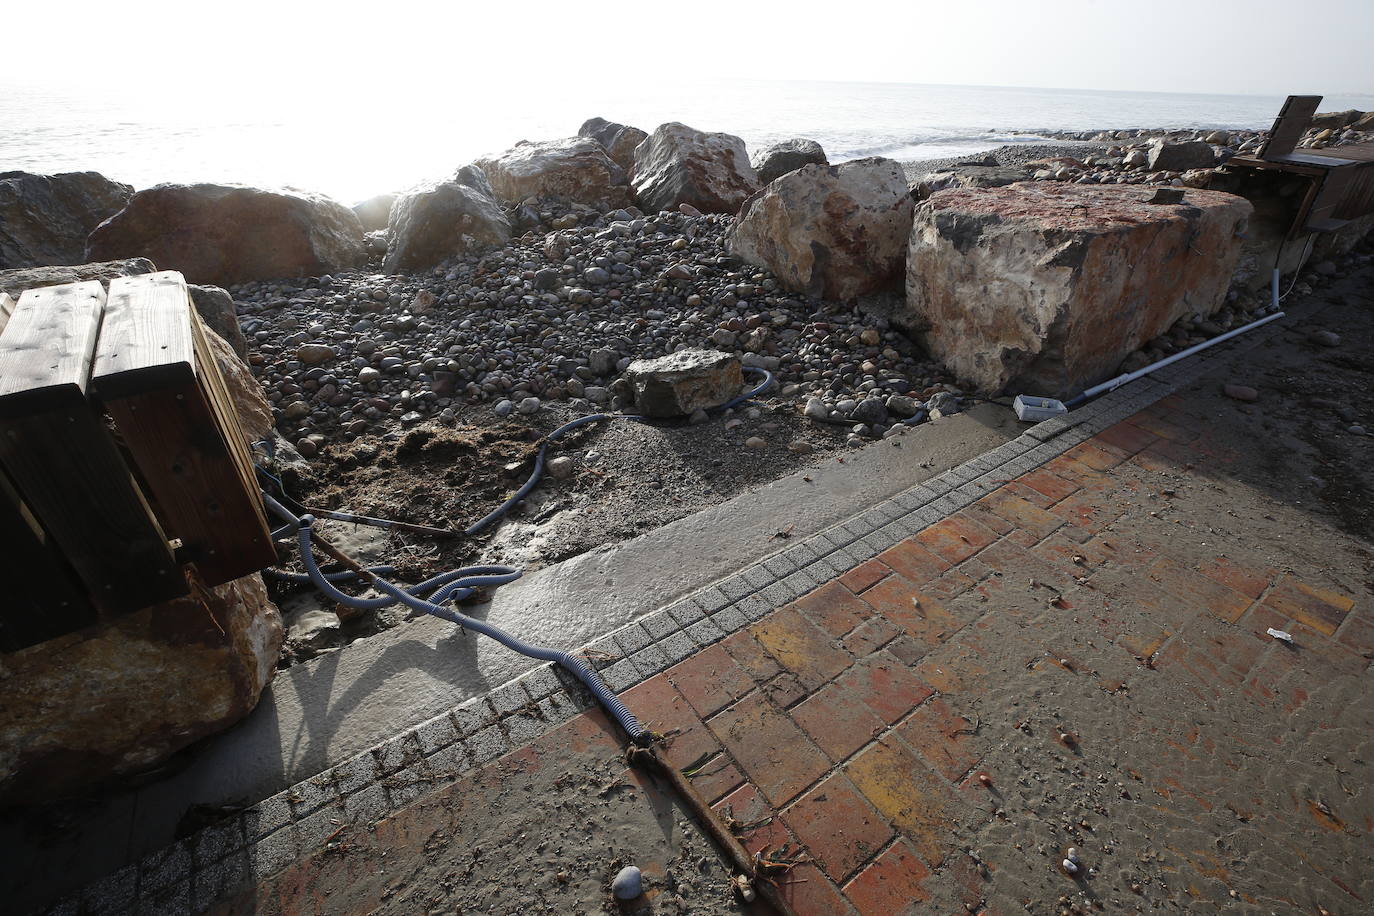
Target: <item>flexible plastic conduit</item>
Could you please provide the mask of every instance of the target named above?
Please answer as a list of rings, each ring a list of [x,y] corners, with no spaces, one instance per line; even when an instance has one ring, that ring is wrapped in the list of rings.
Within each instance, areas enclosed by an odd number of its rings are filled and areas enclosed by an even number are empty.
[[[479,566],[460,569],[434,577],[408,590],[399,588],[369,571],[350,575],[366,577],[383,596],[376,599],[358,599],[337,589],[331,579],[341,577],[336,574],[326,575],[320,570],[312,549],[312,529],[315,519],[309,514],[297,517],[269,495],[263,493],[265,504],[277,515],[297,527],[297,540],[307,579],[329,598],[350,607],[369,609],[400,603],[419,611],[444,619],[487,636],[514,651],[530,657],[559,664],[580,680],[637,745],[648,745],[652,739],[651,734],[610,690],[584,660],[564,651],[533,645],[517,638],[491,624],[442,605],[445,601],[466,599],[479,587],[501,585],[514,581],[522,575],[519,570],[501,566]],[[437,584],[438,588],[427,600],[413,595]]]

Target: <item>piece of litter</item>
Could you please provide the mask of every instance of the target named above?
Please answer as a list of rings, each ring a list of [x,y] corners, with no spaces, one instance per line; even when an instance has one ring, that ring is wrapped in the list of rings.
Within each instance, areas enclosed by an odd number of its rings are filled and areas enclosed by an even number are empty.
[[[1267,635],[1285,642],[1291,644],[1293,643],[1293,638],[1291,634],[1271,627],[1267,631]]]

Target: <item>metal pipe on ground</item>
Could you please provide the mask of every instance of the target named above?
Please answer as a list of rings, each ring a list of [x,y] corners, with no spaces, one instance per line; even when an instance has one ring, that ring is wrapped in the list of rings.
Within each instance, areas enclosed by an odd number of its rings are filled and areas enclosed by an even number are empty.
[[[1285,312],[1277,312],[1174,354],[1133,372],[1127,373],[1088,389],[1065,402],[1065,407],[1071,409],[1082,404],[1098,394],[1110,391],[1141,377],[1217,344],[1233,338],[1284,316]]]

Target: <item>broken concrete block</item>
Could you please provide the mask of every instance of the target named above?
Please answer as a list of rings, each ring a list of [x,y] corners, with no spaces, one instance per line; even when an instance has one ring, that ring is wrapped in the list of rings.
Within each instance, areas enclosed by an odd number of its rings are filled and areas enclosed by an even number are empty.
[[[719,406],[739,393],[743,383],[742,369],[739,359],[727,353],[705,350],[683,350],[657,359],[633,361],[626,370],[625,377],[632,387],[637,411],[640,415],[657,417],[686,416],[697,410]]]
[[[1187,315],[1209,316],[1222,305],[1240,250],[1240,235],[1253,208],[1244,199],[1220,192],[1185,189],[1181,204],[1149,203],[1150,190],[1125,186],[1033,182],[986,189],[953,189],[938,192],[917,206],[908,255],[905,323],[919,333],[929,350],[986,396],[1005,390],[1061,399],[1110,377],[1125,356]]]

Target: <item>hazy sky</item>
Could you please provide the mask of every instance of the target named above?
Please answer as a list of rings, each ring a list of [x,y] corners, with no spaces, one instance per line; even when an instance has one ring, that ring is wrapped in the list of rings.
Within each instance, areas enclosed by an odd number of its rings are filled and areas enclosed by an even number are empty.
[[[379,100],[414,86],[450,85],[454,101],[510,83],[525,87],[542,80],[726,77],[877,81],[1160,91],[1341,94],[1374,92],[1374,0],[1330,0],[1309,4],[1271,0],[1155,0],[1146,4],[1120,0],[960,0],[888,2],[853,0],[817,5],[708,0],[681,2],[487,2],[482,4],[356,0],[295,4],[287,0],[240,0],[222,5],[152,0],[49,2],[17,0],[4,13],[7,78],[105,88],[204,92],[351,95]]]

